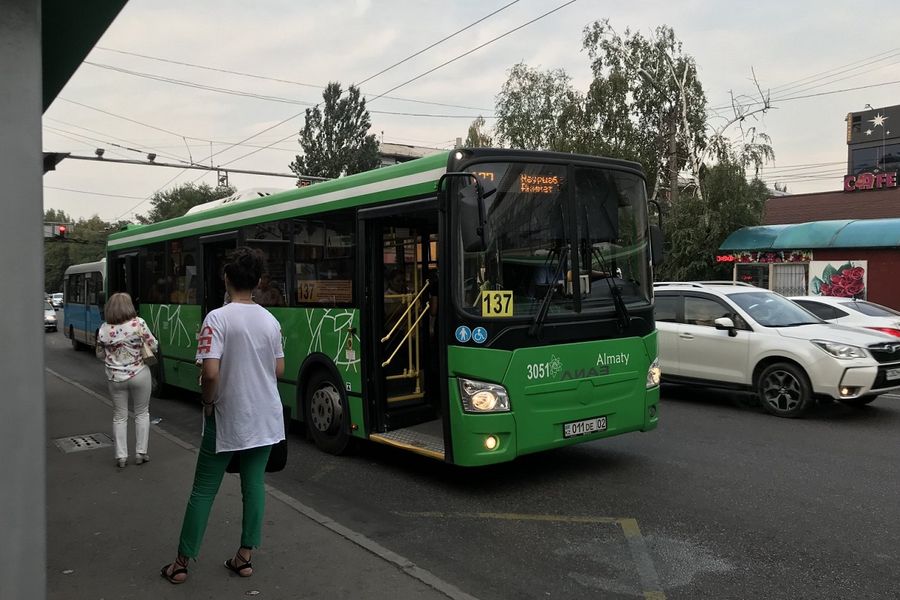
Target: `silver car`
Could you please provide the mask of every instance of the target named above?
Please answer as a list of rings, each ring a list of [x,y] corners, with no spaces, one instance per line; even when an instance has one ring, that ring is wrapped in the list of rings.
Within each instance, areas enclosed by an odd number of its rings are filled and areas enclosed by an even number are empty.
[[[58,325],[58,321],[55,309],[53,307],[50,302],[44,301],[44,317],[45,331],[57,331]]]

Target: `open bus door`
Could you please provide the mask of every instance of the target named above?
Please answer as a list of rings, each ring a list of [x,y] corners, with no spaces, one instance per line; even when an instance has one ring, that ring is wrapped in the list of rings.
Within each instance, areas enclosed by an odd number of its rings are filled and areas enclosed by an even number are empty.
[[[139,282],[139,251],[120,253],[113,256],[108,266],[108,277],[106,299],[115,293],[124,292],[128,293],[132,298],[135,308],[138,309],[141,300]]]
[[[235,231],[200,238],[203,271],[202,272],[202,284],[203,288],[201,309],[203,318],[211,311],[224,305],[226,291],[223,269],[229,253],[237,248],[237,232]]]
[[[437,341],[436,309],[438,281],[438,258],[437,254],[438,218],[434,202],[427,201],[417,208],[407,203],[400,207],[383,207],[359,211],[363,241],[360,247],[365,249],[364,270],[366,300],[361,317],[366,350],[367,393],[372,439],[440,458],[445,456],[441,395],[443,391],[438,374],[441,362],[446,360],[445,351]]]

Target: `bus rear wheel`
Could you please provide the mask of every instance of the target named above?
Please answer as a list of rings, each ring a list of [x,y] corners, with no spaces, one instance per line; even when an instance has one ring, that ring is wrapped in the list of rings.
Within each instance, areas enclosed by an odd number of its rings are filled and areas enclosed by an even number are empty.
[[[319,371],[312,375],[307,386],[307,392],[304,404],[307,428],[317,447],[326,452],[337,455],[345,453],[350,446],[349,421],[346,399],[334,377],[329,372]]]
[[[74,329],[71,325],[69,328],[69,336],[72,349],[76,351],[80,350],[82,347],[82,343],[76,340],[74,332]]]

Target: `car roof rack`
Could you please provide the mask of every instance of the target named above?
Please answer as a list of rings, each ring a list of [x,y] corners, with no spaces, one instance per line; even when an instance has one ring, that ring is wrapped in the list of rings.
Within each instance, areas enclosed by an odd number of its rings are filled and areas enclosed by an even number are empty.
[[[671,282],[654,282],[653,287],[680,286],[684,286],[698,288],[703,288],[710,285],[730,285],[744,287],[757,287],[745,282],[727,280],[715,281],[712,280],[708,281]]]

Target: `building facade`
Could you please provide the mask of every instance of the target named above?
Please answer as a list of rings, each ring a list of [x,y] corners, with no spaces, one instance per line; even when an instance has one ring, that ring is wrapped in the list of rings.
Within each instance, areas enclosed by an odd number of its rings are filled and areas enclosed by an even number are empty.
[[[847,114],[847,171],[841,189],[822,193],[775,196],[767,199],[763,226],[742,228],[727,238],[716,255],[716,262],[733,264],[733,278],[773,290],[786,295],[825,295],[863,298],[900,310],[900,180],[900,105]]]

